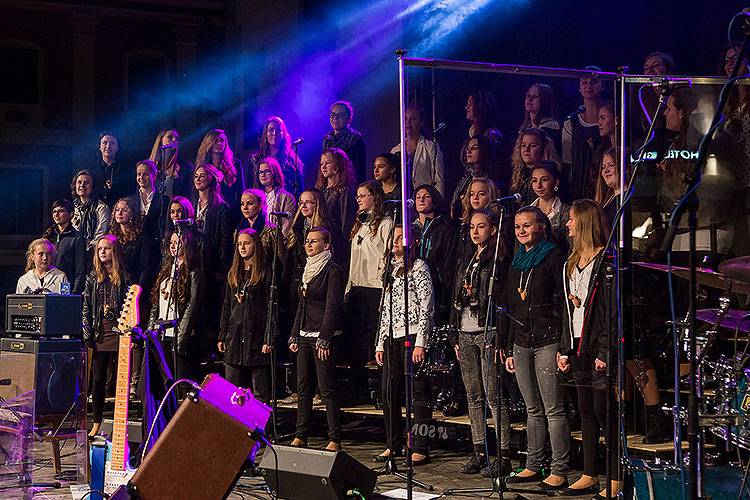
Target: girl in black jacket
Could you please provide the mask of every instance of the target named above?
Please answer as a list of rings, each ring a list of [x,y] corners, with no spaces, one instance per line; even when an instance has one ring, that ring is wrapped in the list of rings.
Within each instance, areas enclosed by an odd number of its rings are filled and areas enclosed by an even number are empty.
[[[176,326],[167,326],[160,338],[165,344],[164,349],[166,357],[178,379],[187,378],[196,381],[200,378],[200,346],[202,331],[197,320],[200,312],[200,306],[204,292],[204,274],[198,266],[197,252],[194,235],[185,231],[179,237],[177,232],[172,234],[170,241],[170,253],[159,273],[151,293],[152,308],[149,323],[149,330],[157,330],[162,323],[177,320]]]
[[[291,445],[301,447],[306,446],[312,411],[312,399],[315,388],[313,373],[314,368],[325,405],[328,425],[329,443],[326,450],[341,450],[340,404],[336,376],[336,353],[341,322],[346,275],[343,269],[331,260],[331,235],[325,228],[313,227],[307,235],[305,246],[308,257],[301,280],[299,305],[289,341],[289,349],[297,355],[297,388],[299,393],[296,436]]]
[[[425,262],[429,268],[434,289],[435,313],[435,326],[442,326],[448,323],[451,306],[452,287],[455,271],[455,265],[454,261],[457,242],[456,233],[445,215],[441,214],[443,201],[439,192],[433,186],[424,184],[418,187],[414,193],[415,207],[418,217],[412,225],[415,240],[417,257]]]
[[[52,208],[52,216],[54,223],[43,233],[42,237],[48,239],[56,248],[55,266],[66,274],[71,285],[71,294],[78,295],[83,293],[86,275],[87,262],[86,257],[86,242],[79,232],[72,227],[71,220],[74,208],[72,203],[65,198],[54,202]]]
[[[252,228],[245,228],[238,233],[233,262],[227,277],[227,283],[225,289],[218,349],[224,356],[226,379],[234,385],[242,387],[251,387],[256,398],[265,403],[270,402],[270,387],[268,379],[269,356],[275,344],[266,328],[269,293],[266,268],[266,254],[263,249],[260,234]]]
[[[94,437],[98,432],[102,421],[105,399],[105,390],[108,366],[116,359],[119,347],[119,335],[113,330],[117,325],[117,321],[130,284],[130,279],[123,263],[122,248],[117,238],[111,235],[106,235],[97,239],[92,271],[87,275],[82,300],[82,335],[87,347],[92,349],[92,395],[94,423],[89,435]]]
[[[520,245],[508,272],[500,303],[507,312],[502,318],[500,332],[507,335],[507,349],[506,370],[515,374],[527,408],[527,431],[528,457],[526,468],[514,477],[508,478],[510,483],[539,482],[538,487],[547,491],[561,490],[568,486],[567,475],[568,470],[570,433],[563,401],[563,391],[557,377],[557,355],[562,327],[560,305],[562,301],[562,271],[564,255],[554,243],[549,219],[537,207],[527,206],[520,209],[515,216],[515,234]],[[542,468],[547,433],[545,418],[548,424],[552,451],[551,474],[543,479]]]
[[[616,481],[617,459],[617,421],[616,402],[610,396],[610,427],[607,433],[607,397],[605,373],[612,360],[610,350],[612,331],[616,324],[616,300],[609,301],[602,272],[598,275],[593,274],[603,257],[608,225],[606,216],[601,206],[591,199],[576,200],[571,209],[568,225],[570,235],[573,239],[573,250],[564,269],[563,281],[565,300],[562,307],[563,327],[558,366],[563,373],[573,371],[581,417],[584,467],[583,476],[562,493],[566,495],[579,495],[587,493],[597,493],[602,496],[606,495],[606,489],[600,493],[598,477],[597,456],[600,429],[604,431],[605,439],[610,448],[609,467],[612,472],[611,497],[621,490],[622,484]]]
[[[475,252],[466,258],[459,258],[453,296],[453,307],[451,311],[451,324],[458,329],[458,338],[453,341],[456,356],[460,364],[462,378],[466,389],[474,452],[467,463],[460,468],[461,473],[474,474],[483,469],[486,476],[507,475],[510,471],[510,423],[505,405],[499,402],[497,396],[498,375],[494,347],[497,324],[493,306],[490,318],[486,317],[496,246],[499,218],[491,209],[479,209],[472,216],[470,222],[470,233]],[[500,463],[496,460],[489,469],[487,464],[485,436],[485,398],[491,410],[502,454]],[[501,238],[492,296],[495,306],[508,265],[507,245]]]

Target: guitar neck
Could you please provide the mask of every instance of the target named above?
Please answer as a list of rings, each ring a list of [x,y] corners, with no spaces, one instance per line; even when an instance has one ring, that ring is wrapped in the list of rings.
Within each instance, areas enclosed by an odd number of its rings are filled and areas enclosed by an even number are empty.
[[[128,400],[129,394],[131,361],[130,357],[132,341],[130,335],[121,335],[119,341],[119,345],[117,369],[117,376],[114,417],[113,422],[111,461],[111,469],[118,471],[125,470],[125,465],[128,458],[127,435]]]

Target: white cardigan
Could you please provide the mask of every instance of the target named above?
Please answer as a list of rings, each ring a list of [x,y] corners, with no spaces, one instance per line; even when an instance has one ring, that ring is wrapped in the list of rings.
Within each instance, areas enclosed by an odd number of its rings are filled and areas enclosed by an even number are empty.
[[[444,166],[443,155],[438,144],[427,139],[423,136],[420,136],[414,154],[412,168],[412,189],[414,190],[421,185],[426,184],[433,186],[440,194],[444,196]],[[396,153],[400,152],[400,143],[391,149],[391,153]]]

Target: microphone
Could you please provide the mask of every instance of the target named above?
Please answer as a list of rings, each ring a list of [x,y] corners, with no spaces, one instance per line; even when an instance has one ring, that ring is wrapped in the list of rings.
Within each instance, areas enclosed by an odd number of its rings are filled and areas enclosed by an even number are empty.
[[[581,105],[574,111],[563,120],[567,121],[580,114],[585,112],[586,111],[586,107],[585,105]]]
[[[176,145],[174,142],[170,142],[169,144],[163,145],[158,149],[160,150],[173,149],[177,146]]]
[[[195,221],[191,218],[188,218],[184,219],[177,219],[173,220],[173,224],[176,226],[179,224],[183,224],[189,226],[190,226],[194,225]]]
[[[11,385],[11,378],[3,378],[5,379],[0,379],[0,386],[4,386]]]
[[[507,196],[499,198],[490,202],[491,203],[502,203],[508,201],[510,201],[515,202],[520,204],[522,200],[522,196],[518,193],[514,193],[514,194]]]
[[[690,79],[682,78],[675,78],[663,77],[661,82],[655,82],[650,85],[660,88],[663,91],[670,92],[677,89],[682,88],[688,88],[692,86],[692,82]]]
[[[398,205],[402,204],[402,200],[398,199],[399,200],[384,200],[383,203],[384,205],[389,204],[398,204]],[[406,202],[407,206],[413,207],[414,205],[414,201],[410,199],[409,198]]]
[[[433,131],[433,135],[438,134],[436,133],[446,128],[446,124],[441,122]]]
[[[304,139],[302,137],[298,137],[292,144],[292,146],[297,146],[303,143],[304,141]]]
[[[277,212],[273,211],[268,213],[270,214],[268,215],[274,215],[274,216],[286,219],[288,218],[292,218],[294,216],[289,212]]]

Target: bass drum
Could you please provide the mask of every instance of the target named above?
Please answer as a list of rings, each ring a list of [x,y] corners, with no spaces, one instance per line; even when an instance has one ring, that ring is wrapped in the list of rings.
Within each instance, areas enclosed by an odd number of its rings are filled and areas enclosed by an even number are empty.
[[[415,371],[416,375],[429,376],[447,372],[451,369],[455,362],[455,356],[454,351],[450,344],[449,337],[454,330],[448,326],[440,326],[432,329],[425,351],[425,359]]]

